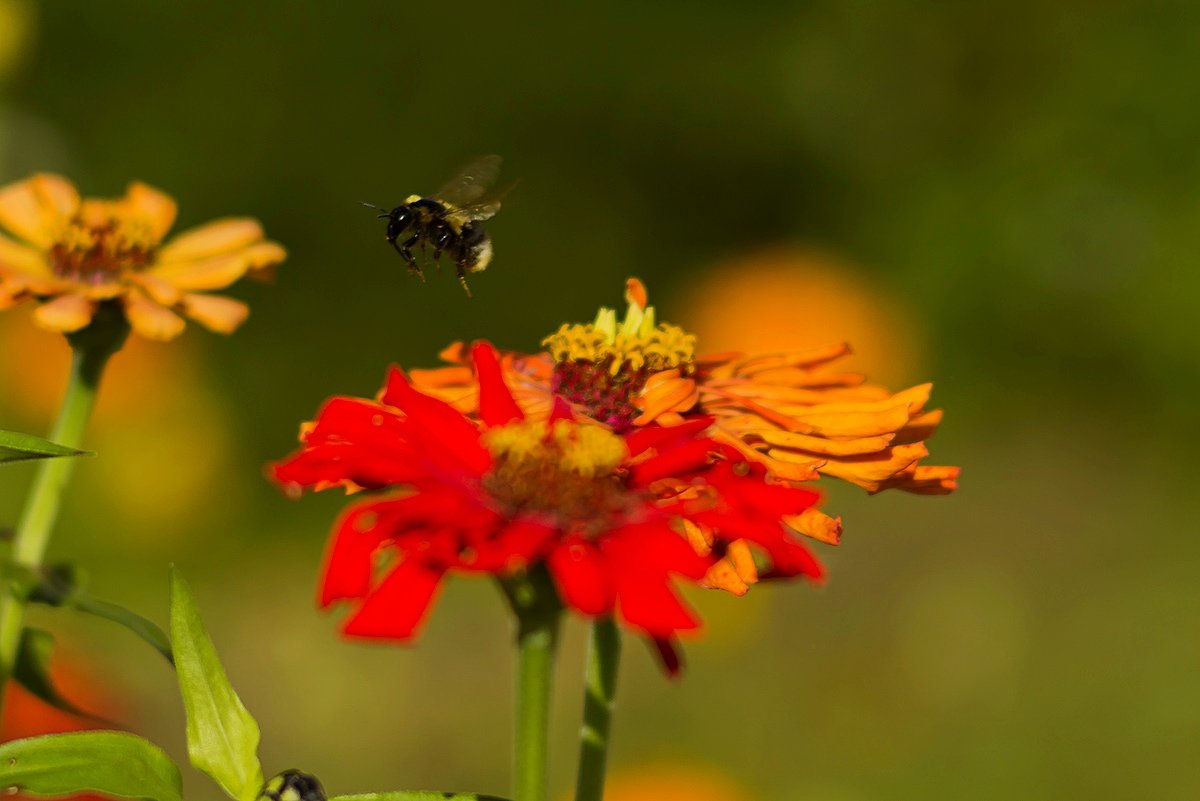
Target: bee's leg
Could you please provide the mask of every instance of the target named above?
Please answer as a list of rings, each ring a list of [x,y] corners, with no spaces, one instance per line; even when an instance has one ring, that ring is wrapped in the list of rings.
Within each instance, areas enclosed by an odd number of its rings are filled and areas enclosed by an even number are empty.
[[[433,238],[434,244],[433,260],[440,271],[440,258],[444,251],[454,249],[455,238],[451,229],[447,226],[443,226],[438,230]]]
[[[393,246],[406,262],[410,273],[414,273],[424,282],[425,280],[423,272],[417,262],[410,249],[420,240],[419,234],[416,234],[401,244],[392,241]]]
[[[461,260],[456,263],[457,278],[469,298],[473,297],[472,293],[467,283],[465,265]]]

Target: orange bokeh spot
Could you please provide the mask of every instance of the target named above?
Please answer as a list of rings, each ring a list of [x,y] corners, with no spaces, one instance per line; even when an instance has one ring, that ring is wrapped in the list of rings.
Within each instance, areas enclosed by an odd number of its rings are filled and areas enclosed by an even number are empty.
[[[615,772],[606,783],[604,801],[752,801],[751,795],[730,778],[707,767],[685,764],[663,764],[645,766],[629,770]]]
[[[0,398],[0,407],[12,413],[31,430],[48,430],[64,394],[70,360],[70,347],[62,335],[37,328],[32,321],[32,303],[0,314],[0,387],[5,388]],[[95,413],[95,422],[101,424],[114,419],[137,419],[152,402],[157,407],[169,402],[172,388],[181,387],[194,369],[195,351],[187,341],[171,343],[170,347],[131,335],[122,350],[115,355],[106,369]]]
[[[846,362],[851,369],[867,373],[873,383],[897,384],[912,380],[919,367],[919,328],[901,302],[874,287],[854,267],[824,253],[796,248],[776,247],[716,265],[685,294],[680,313],[672,318],[697,336],[699,354],[730,351],[769,352],[819,346],[843,341],[851,343],[854,355]]]

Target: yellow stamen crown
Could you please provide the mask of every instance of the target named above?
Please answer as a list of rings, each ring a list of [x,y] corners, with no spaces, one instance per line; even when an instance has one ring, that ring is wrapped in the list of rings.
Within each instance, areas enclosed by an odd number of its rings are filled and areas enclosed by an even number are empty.
[[[624,319],[618,322],[616,311],[602,306],[592,324],[565,324],[542,342],[556,362],[588,362],[594,364],[607,363],[609,371],[615,376],[624,370],[635,372],[645,369],[653,372],[677,368],[689,371],[695,360],[695,337],[677,326],[656,322],[655,308],[645,304],[645,291],[637,280],[632,278],[626,296],[628,304]]]

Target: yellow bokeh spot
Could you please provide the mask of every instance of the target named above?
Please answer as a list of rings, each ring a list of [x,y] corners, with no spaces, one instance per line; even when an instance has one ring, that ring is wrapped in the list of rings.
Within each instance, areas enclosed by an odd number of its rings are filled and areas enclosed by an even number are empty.
[[[6,81],[30,49],[36,22],[34,4],[28,0],[0,0],[0,82]]]
[[[867,373],[873,383],[901,383],[912,379],[919,366],[919,329],[902,303],[871,284],[855,268],[828,255],[804,249],[778,247],[717,265],[685,295],[679,317],[684,326],[697,336],[699,354],[733,351],[769,352],[818,346],[844,341],[851,343],[854,355],[843,363],[850,369]]]

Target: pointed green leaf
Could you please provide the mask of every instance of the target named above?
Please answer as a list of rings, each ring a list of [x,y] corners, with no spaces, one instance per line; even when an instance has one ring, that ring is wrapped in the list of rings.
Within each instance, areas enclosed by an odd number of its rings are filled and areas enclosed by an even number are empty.
[[[58,709],[76,716],[88,718],[110,725],[114,725],[111,721],[87,712],[73,704],[61,694],[51,678],[49,669],[54,643],[53,637],[49,632],[36,628],[28,627],[23,630],[18,653],[13,672],[13,678],[31,694]]]
[[[96,731],[32,737],[0,744],[0,788],[15,788],[24,793],[41,796],[67,796],[82,792],[97,792],[114,796],[151,801],[181,801],[181,780],[178,768],[160,749],[143,739],[123,732]]]
[[[186,711],[188,752],[192,765],[210,775],[235,801],[254,801],[263,783],[263,773],[256,753],[260,735],[258,726],[233,689],[201,620],[189,588],[178,572],[171,569],[171,636],[178,680]]]
[[[506,801],[500,797],[473,793],[457,793],[437,791],[392,791],[386,792],[333,796],[327,801]]]
[[[84,455],[88,452],[66,447],[32,435],[0,430],[0,462],[22,461],[36,459]]]

